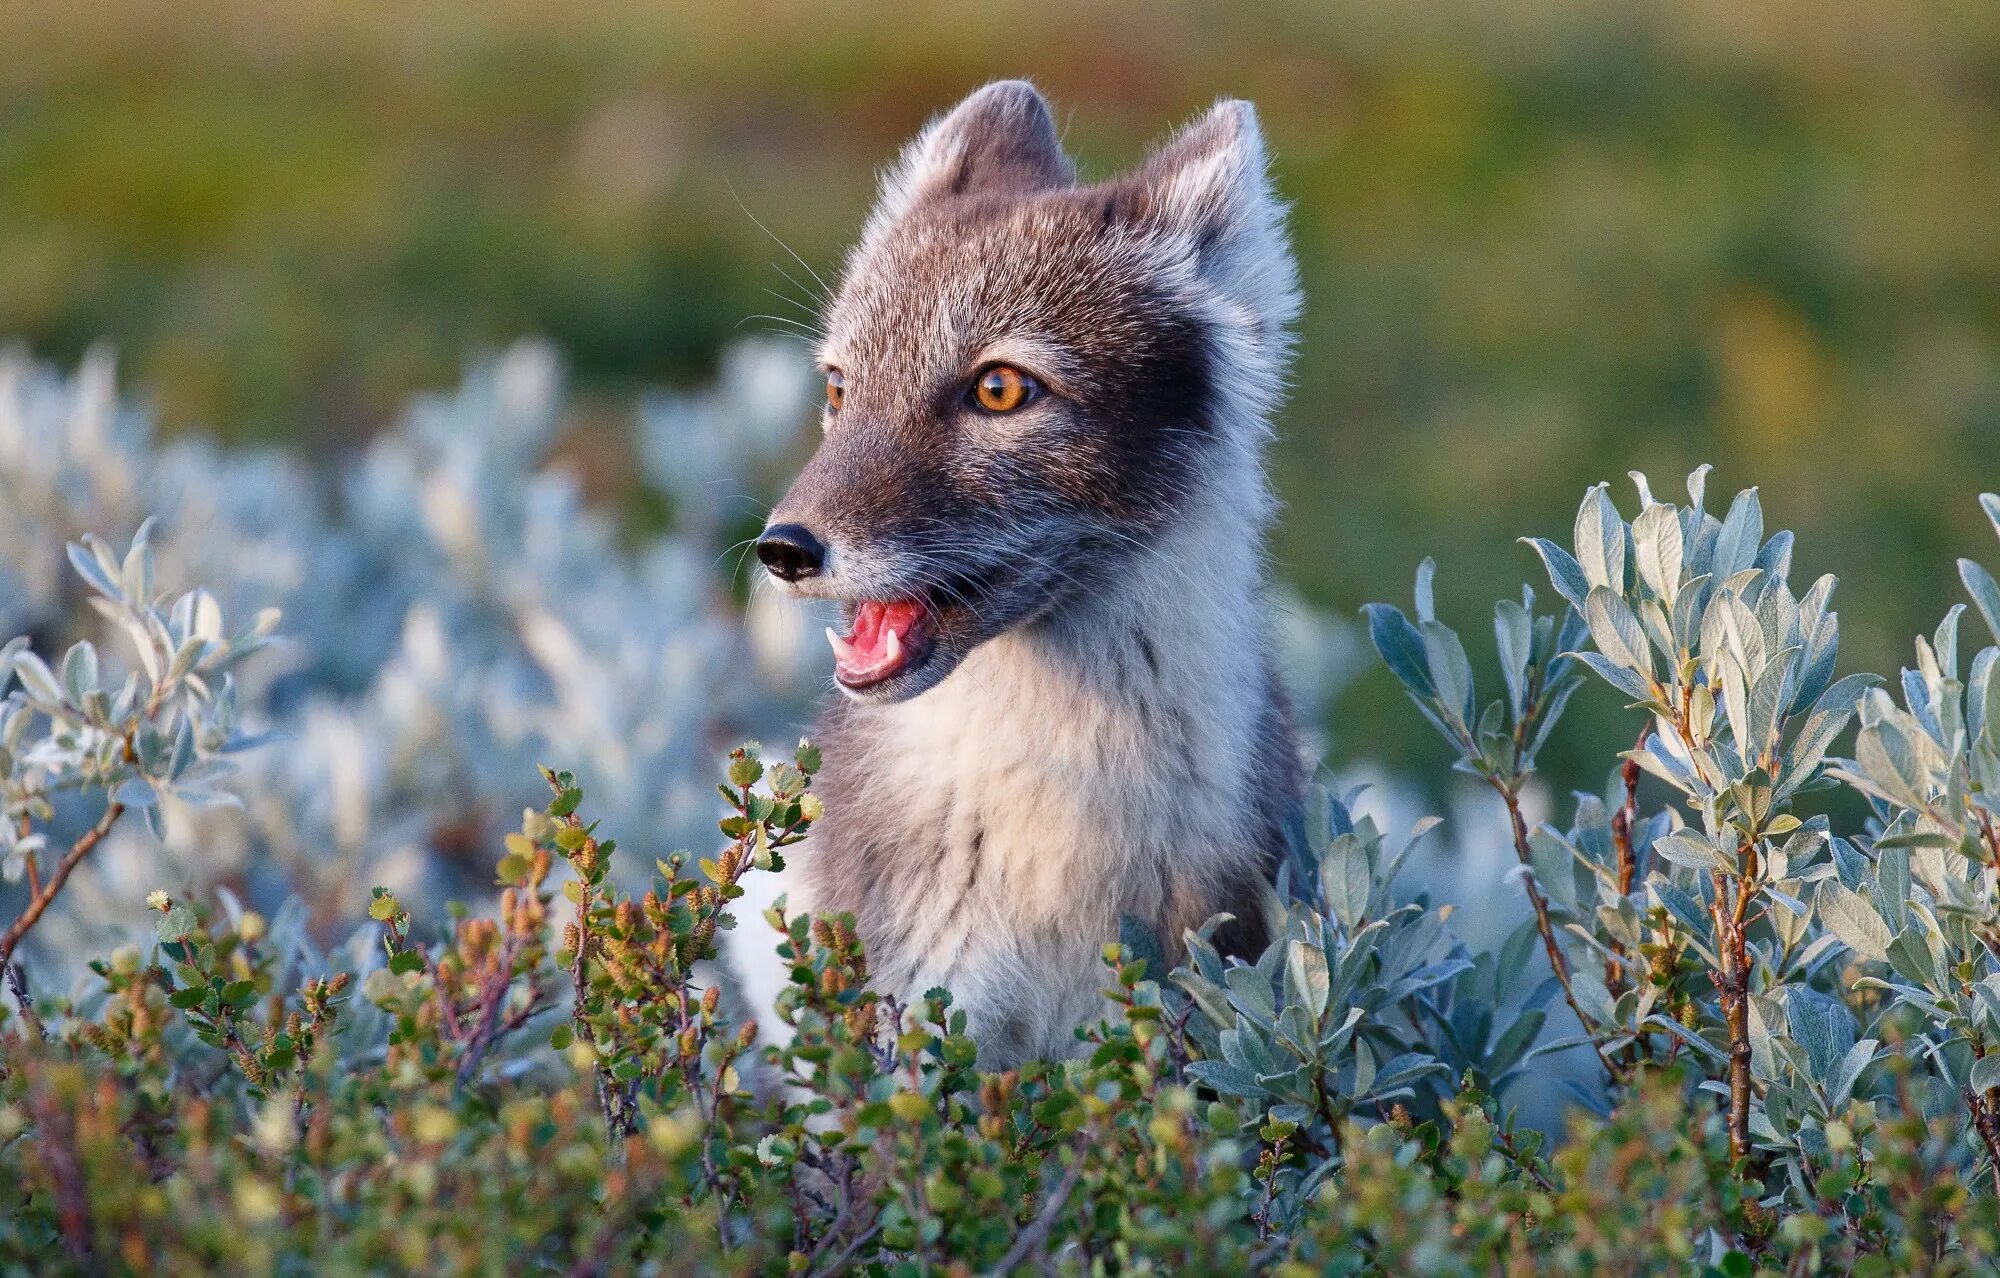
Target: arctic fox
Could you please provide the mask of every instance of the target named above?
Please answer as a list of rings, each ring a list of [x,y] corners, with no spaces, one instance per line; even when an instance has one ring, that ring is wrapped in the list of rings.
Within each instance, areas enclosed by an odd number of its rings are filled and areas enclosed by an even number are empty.
[[[1103,1008],[1102,947],[1134,918],[1172,960],[1186,930],[1227,911],[1218,943],[1243,954],[1262,950],[1267,885],[1305,779],[1286,701],[1273,670],[1262,538],[1273,509],[1261,457],[1290,357],[1297,279],[1253,107],[1224,100],[1119,179],[1080,184],[1037,89],[1016,81],[991,83],[927,126],[890,172],[824,319],[824,438],[758,541],[760,561],[793,594],[841,602],[847,633],[829,632],[841,696],[818,725],[826,817],[802,846],[790,901],[804,910],[853,913],[877,989],[909,1000],[934,985],[951,989],[989,1066],[1075,1054],[1075,1028]]]

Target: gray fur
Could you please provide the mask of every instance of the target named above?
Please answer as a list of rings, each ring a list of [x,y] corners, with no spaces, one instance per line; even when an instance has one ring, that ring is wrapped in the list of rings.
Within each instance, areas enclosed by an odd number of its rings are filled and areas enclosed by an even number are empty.
[[[1078,186],[1040,94],[1023,82],[986,86],[924,131],[889,175],[828,313],[822,360],[842,370],[848,389],[817,453],[771,519],[805,525],[829,547],[827,570],[790,588],[825,598],[931,599],[934,639],[920,666],[830,707],[819,727],[828,815],[803,847],[790,893],[799,907],[854,913],[878,988],[906,997],[945,984],[966,1008],[988,1065],[1073,1052],[1075,1027],[1099,1009],[1102,948],[1129,914],[1149,925],[1172,955],[1183,932],[1219,910],[1239,916],[1229,939],[1247,949],[1261,943],[1264,888],[1302,781],[1293,729],[1270,657],[1262,537],[1273,508],[1260,460],[1288,362],[1297,283],[1252,107],[1223,101],[1123,179]],[[1013,415],[978,415],[961,401],[968,378],[996,359],[1030,370],[1052,393]]]

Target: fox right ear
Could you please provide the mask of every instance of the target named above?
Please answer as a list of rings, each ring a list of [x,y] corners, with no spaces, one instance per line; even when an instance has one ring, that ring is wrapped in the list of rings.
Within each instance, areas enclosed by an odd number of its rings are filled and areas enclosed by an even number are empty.
[[[1062,148],[1047,102],[1033,85],[1024,80],[995,81],[974,92],[951,111],[933,120],[907,147],[897,165],[886,175],[873,222],[881,225],[895,219],[926,198],[986,191],[1034,192],[1074,184],[1074,166]]]
[[[1267,333],[1279,333],[1295,317],[1299,304],[1296,269],[1286,238],[1284,208],[1273,187],[1265,145],[1254,108],[1246,101],[1224,100],[1157,150],[1117,188],[1130,219],[1186,248],[1199,274],[1256,317]]]

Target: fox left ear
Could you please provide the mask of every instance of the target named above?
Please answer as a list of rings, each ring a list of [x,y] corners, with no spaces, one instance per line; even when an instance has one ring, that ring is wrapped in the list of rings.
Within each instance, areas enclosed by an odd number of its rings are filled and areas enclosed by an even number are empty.
[[[1047,102],[1032,84],[1021,79],[989,83],[932,122],[909,144],[896,166],[886,175],[873,221],[879,224],[894,220],[925,198],[989,191],[1031,192],[1069,186],[1075,181],[1073,164],[1062,148]]]
[[[1247,101],[1226,99],[1166,143],[1121,184],[1133,223],[1173,239],[1191,252],[1197,273],[1237,304],[1247,307],[1267,326],[1280,329],[1295,317],[1298,307],[1296,268],[1286,239],[1284,206],[1273,188],[1265,146],[1254,107]]]

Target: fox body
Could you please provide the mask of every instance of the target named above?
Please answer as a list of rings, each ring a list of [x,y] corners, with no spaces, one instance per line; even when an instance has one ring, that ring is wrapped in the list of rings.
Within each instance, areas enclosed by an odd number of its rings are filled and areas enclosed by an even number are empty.
[[[824,437],[759,541],[759,557],[789,591],[842,603],[849,632],[831,632],[841,696],[818,725],[826,816],[803,846],[789,891],[798,908],[854,914],[876,988],[907,999],[937,985],[951,989],[989,1066],[1074,1053],[1075,1028],[1102,1007],[1102,947],[1136,918],[1173,957],[1185,930],[1227,911],[1221,944],[1249,954],[1262,948],[1265,889],[1304,778],[1285,700],[1273,669],[1262,538],[1273,508],[1261,465],[1269,418],[1284,385],[1297,280],[1252,107],[1224,101],[1121,179],[1080,185],[1039,92],[1021,81],[989,84],[925,129],[892,170],[831,302],[819,354],[830,379]]]

